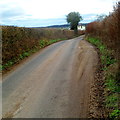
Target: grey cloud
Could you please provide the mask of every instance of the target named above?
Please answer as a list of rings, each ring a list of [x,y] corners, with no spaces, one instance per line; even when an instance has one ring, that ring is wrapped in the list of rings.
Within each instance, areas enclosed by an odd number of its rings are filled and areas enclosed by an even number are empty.
[[[22,9],[18,8],[12,8],[10,9],[4,10],[1,14],[1,16],[3,20],[6,19],[7,19],[19,16],[23,16],[24,15],[24,11]]]
[[[66,24],[66,20],[63,18],[59,18],[55,19],[33,19],[19,20],[13,20],[11,21],[6,19],[4,22],[6,25],[13,25],[22,27],[26,26],[24,27],[40,27],[52,25],[65,24]]]
[[[41,27],[45,26],[54,25],[66,24],[67,23],[65,17],[63,18],[58,18],[54,19],[56,18],[50,19],[36,19],[32,18],[34,19],[30,18],[32,19],[15,20],[13,19],[14,20],[10,20],[8,19],[4,20],[5,25],[11,25],[23,27]],[[84,23],[88,23],[94,20],[93,18],[92,20],[92,18],[88,20],[88,18],[92,17],[92,16],[96,14],[85,14],[81,16],[83,16],[83,21],[80,22]]]

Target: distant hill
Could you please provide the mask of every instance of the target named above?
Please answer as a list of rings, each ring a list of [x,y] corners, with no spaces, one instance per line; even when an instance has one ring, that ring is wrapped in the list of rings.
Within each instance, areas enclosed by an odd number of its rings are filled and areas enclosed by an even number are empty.
[[[70,25],[68,24],[65,24],[61,25],[54,25],[43,27],[40,28],[69,28]],[[79,25],[85,26],[89,23],[79,23]]]
[[[69,26],[69,24],[64,24],[62,25],[58,25],[46,26],[48,28],[68,28]]]

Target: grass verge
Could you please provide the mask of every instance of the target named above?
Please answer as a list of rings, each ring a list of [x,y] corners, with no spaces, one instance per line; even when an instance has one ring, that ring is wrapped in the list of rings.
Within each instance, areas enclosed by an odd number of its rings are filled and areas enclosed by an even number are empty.
[[[105,107],[108,113],[108,117],[114,119],[116,119],[120,117],[119,101],[120,97],[119,99],[120,89],[119,79],[120,71],[118,69],[118,61],[114,58],[113,53],[113,51],[106,49],[108,48],[104,45],[102,43],[99,38],[93,37],[88,36],[86,39],[88,41],[94,45],[99,49],[100,55],[100,60],[102,65],[100,69],[101,69],[101,70],[104,74],[104,89],[103,87],[104,91],[104,95],[105,99],[104,101]]]

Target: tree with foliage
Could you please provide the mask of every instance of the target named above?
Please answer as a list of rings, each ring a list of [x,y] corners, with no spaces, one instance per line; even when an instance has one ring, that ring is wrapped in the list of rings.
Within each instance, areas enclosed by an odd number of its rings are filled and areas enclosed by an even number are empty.
[[[68,18],[66,19],[69,24],[70,22],[70,29],[75,31],[76,34],[78,32],[78,28],[77,27],[79,23],[82,19],[82,18],[79,13],[80,12],[70,12],[66,17]]]

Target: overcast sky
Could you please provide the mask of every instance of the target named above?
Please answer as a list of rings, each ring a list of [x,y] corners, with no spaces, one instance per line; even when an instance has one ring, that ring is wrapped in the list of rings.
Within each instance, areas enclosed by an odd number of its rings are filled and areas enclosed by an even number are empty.
[[[83,22],[90,22],[94,20],[96,16],[96,15],[105,14],[109,15],[108,14],[113,11],[113,4],[114,6],[117,0],[0,0],[0,4],[1,20],[1,24],[8,25],[24,26],[29,27],[36,27],[52,25],[59,24],[66,24],[66,15],[70,12],[74,11],[78,12],[82,15],[83,19],[82,23]]]

